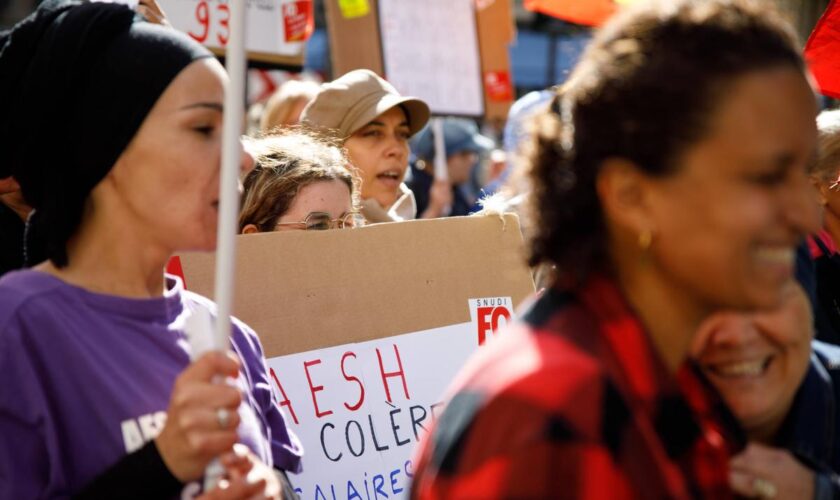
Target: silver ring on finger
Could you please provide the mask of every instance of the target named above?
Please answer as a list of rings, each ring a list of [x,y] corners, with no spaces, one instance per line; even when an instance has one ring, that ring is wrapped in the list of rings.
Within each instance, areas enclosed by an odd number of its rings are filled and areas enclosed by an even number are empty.
[[[772,499],[776,497],[777,493],[777,489],[775,485],[768,480],[761,478],[755,478],[752,483],[752,487],[753,491],[758,498],[765,499]]]
[[[221,429],[227,429],[230,424],[231,416],[230,412],[227,408],[221,407],[216,409],[216,418],[219,425]]]

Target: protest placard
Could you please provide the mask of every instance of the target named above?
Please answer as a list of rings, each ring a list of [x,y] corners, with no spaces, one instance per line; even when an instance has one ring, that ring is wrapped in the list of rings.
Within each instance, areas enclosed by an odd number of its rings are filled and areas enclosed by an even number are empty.
[[[234,313],[257,330],[265,348],[272,389],[290,424],[305,445],[304,473],[290,477],[302,498],[369,498],[389,498],[405,496],[412,472],[411,453],[429,423],[442,409],[444,391],[467,358],[485,342],[492,341],[495,329],[513,320],[516,306],[533,291],[533,282],[524,261],[522,238],[515,215],[441,219],[384,224],[350,230],[281,232],[239,236]],[[203,294],[212,294],[213,255],[188,253],[180,258],[188,288]]]
[[[365,9],[348,9],[348,2],[337,0],[325,0],[333,70],[335,77],[357,68],[367,68],[385,77],[403,94],[420,97],[429,103],[434,114],[447,115],[482,116],[490,120],[503,120],[515,96],[511,74],[508,48],[514,37],[514,27],[510,0],[432,0],[421,2],[410,2],[395,0],[366,0],[349,4],[364,4]]]
[[[247,20],[246,45],[249,59],[284,65],[301,66],[303,62],[305,43],[314,29],[313,0],[247,0],[246,5]],[[214,50],[217,54],[221,54],[228,41],[230,13],[228,0],[158,0],[173,27],[186,33],[195,40]]]
[[[476,23],[475,6],[473,0],[427,0],[423,2],[407,2],[400,0],[378,0],[380,28],[382,42],[384,70],[388,80],[404,95],[414,95],[426,101],[434,114],[476,116],[483,115],[483,95]]]

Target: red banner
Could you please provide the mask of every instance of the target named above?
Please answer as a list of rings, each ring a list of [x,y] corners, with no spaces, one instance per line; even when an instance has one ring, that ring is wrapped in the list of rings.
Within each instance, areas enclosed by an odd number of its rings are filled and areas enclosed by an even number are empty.
[[[591,26],[599,26],[616,11],[618,5],[615,0],[525,0],[524,7],[529,10],[538,12],[574,23]]]
[[[805,57],[817,83],[818,89],[822,94],[840,100],[840,2],[832,0],[809,38],[805,48]]]

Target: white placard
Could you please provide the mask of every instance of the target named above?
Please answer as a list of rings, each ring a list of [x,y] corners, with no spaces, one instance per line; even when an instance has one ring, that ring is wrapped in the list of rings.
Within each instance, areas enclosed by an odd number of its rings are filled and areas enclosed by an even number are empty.
[[[479,339],[490,340],[492,324],[502,326],[512,315],[510,297],[468,300],[472,321],[430,330],[273,358],[268,360],[271,387],[290,427],[299,436],[304,448],[303,473],[289,477],[302,500],[350,498],[378,499],[407,497],[413,472],[412,457],[418,439],[425,434],[427,426],[443,410],[442,395],[469,356],[479,347]]]
[[[307,1],[285,0],[247,0],[246,5],[247,29],[245,42],[247,51],[280,56],[297,56],[304,50],[305,40],[301,39],[301,23],[302,11],[305,5],[312,5]],[[228,0],[158,0],[173,27],[188,34],[194,39],[208,47],[221,50],[226,46],[229,35],[229,26],[230,14]]]
[[[394,85],[401,94],[419,97],[428,103],[434,114],[447,115],[481,116],[484,112],[484,100],[476,25],[474,0],[379,0],[380,26],[385,77]]]

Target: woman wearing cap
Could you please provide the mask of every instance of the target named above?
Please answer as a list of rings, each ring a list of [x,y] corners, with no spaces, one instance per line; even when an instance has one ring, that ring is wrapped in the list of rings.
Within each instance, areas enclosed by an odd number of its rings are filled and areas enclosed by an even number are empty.
[[[0,178],[13,174],[34,211],[32,222],[45,237],[46,261],[29,270],[8,273],[0,281],[0,375],[5,387],[0,393],[0,498],[45,498],[77,496],[99,498],[189,498],[201,492],[200,481],[208,464],[219,456],[228,473],[221,487],[205,493],[207,498],[278,497],[280,482],[271,468],[299,471],[301,450],[272,399],[259,340],[249,327],[234,319],[229,352],[207,354],[192,362],[184,323],[200,309],[215,315],[215,304],[183,289],[183,284],[161,272],[169,256],[177,250],[213,250],[216,240],[224,70],[206,49],[171,29],[136,21],[133,11],[119,4],[65,2],[43,7],[15,27],[0,55],[0,138]],[[59,113],[68,126],[49,142],[61,155],[44,154],[43,137],[36,132],[45,113]],[[243,152],[240,167],[248,169],[252,160]]]
[[[359,212],[359,180],[355,172],[348,168],[348,159],[336,141],[318,132],[299,127],[277,131],[274,135],[250,141],[248,149],[255,157],[255,167],[244,179],[244,190],[242,206],[239,217],[239,229],[242,234],[289,230],[324,230],[336,228],[350,228],[356,226]]]
[[[747,311],[777,307],[793,274],[794,249],[802,237],[819,227],[818,210],[805,172],[816,146],[816,102],[792,29],[769,4],[745,0],[670,0],[635,3],[603,26],[564,85],[556,91],[550,110],[538,114],[530,160],[534,231],[530,244],[531,263],[556,265],[555,282],[523,312],[521,320],[493,344],[482,348],[458,377],[446,407],[419,448],[411,494],[416,498],[502,498],[653,499],[730,498],[728,460],[743,443],[725,422],[733,419],[695,371],[682,369],[694,334],[704,319],[722,308]]]
[[[429,108],[422,100],[401,96],[393,86],[369,70],[354,70],[331,82],[324,84],[314,100],[307,105],[302,114],[301,121],[314,126],[334,129],[342,140],[352,163],[358,170],[361,178],[362,213],[370,223],[412,219],[416,217],[416,205],[413,195],[403,182],[408,166],[409,138],[422,129],[429,119]]]
[[[409,186],[416,195],[419,218],[433,218],[445,216],[459,216],[468,215],[476,200],[472,189],[468,184],[473,169],[479,160],[479,155],[490,151],[494,145],[493,140],[480,134],[474,121],[469,119],[446,117],[443,122],[447,172],[447,187],[452,191],[446,206],[441,206],[432,200],[434,176],[434,134],[428,125],[413,140],[413,150],[419,159],[412,167],[412,175]]]

